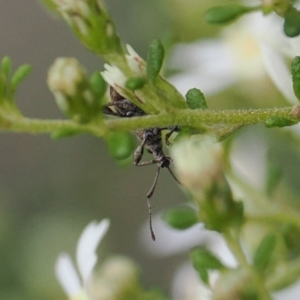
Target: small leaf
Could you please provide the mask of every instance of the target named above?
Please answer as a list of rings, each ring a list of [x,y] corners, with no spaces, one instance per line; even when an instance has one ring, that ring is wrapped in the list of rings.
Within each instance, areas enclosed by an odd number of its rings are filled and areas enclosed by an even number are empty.
[[[186,97],[186,102],[189,108],[192,109],[208,109],[204,94],[198,89],[194,88],[188,91],[185,97]]]
[[[116,132],[118,133],[113,133],[108,136],[106,140],[108,145],[108,148],[113,157],[118,160],[123,160],[129,157],[132,153],[135,145],[132,137],[130,134],[122,132]]]
[[[294,93],[300,102],[300,57],[298,56],[296,56],[293,60],[291,64],[291,71],[292,75],[293,87]]]
[[[280,127],[291,126],[295,124],[295,122],[289,119],[285,118],[273,117],[269,117],[265,122],[266,127],[270,128],[273,127]]]
[[[268,164],[267,168],[266,181],[265,185],[266,187],[266,191],[269,196],[271,196],[275,189],[278,185],[282,177],[282,168],[278,167],[280,166],[276,164],[269,161]]]
[[[203,268],[199,267],[201,268],[196,268],[194,265],[194,267],[198,273],[201,279],[205,284],[209,284],[209,275],[207,269]]]
[[[291,37],[295,37],[299,35],[300,33],[300,13],[295,7],[291,6],[290,6],[288,10],[286,12],[284,16],[284,32],[286,36]]]
[[[1,61],[1,68],[6,77],[6,79],[9,75],[11,70],[12,64],[12,62],[9,56],[4,56]]]
[[[7,95],[6,90],[7,92],[7,84],[6,77],[3,71],[0,70],[0,102],[5,101]]]
[[[234,204],[234,213],[233,224],[239,227],[243,224],[244,220],[244,203],[241,201],[236,201]]]
[[[253,260],[256,267],[261,270],[265,270],[267,267],[269,263],[273,253],[275,249],[276,242],[276,238],[275,235],[271,234],[266,236],[262,239],[262,240],[256,251],[254,255],[254,259]]]
[[[140,77],[133,77],[131,78],[130,78],[126,81],[125,86],[127,88],[132,91],[140,89],[145,85],[146,81],[144,78]]]
[[[11,90],[12,94],[14,94],[18,85],[28,76],[32,69],[30,65],[26,64],[25,64],[23,65],[22,65],[16,70],[12,76],[11,81]]]
[[[220,270],[224,268],[224,266],[219,259],[215,257],[212,253],[207,250],[203,248],[197,248],[190,253],[190,256],[192,260],[194,267],[198,270],[202,268],[207,269],[215,269]]]
[[[92,89],[98,98],[100,100],[104,95],[106,91],[106,83],[102,76],[101,76],[100,72],[97,72],[97,71],[93,73],[90,78],[90,82]]]
[[[248,12],[254,10],[251,8],[245,7],[241,5],[235,4],[230,4],[228,5],[223,5],[214,7],[208,10],[205,14],[205,19],[208,23],[217,24],[225,24],[235,20],[244,14]]]
[[[164,57],[164,49],[162,44],[160,40],[156,39],[151,42],[151,43],[148,49],[147,60],[147,75],[151,82],[154,82],[157,77],[158,76],[162,66]]]
[[[171,209],[163,213],[162,217],[165,222],[172,227],[178,229],[183,230],[181,229],[186,229],[198,223],[198,219],[195,211],[190,208],[186,207],[187,208],[179,208]]]

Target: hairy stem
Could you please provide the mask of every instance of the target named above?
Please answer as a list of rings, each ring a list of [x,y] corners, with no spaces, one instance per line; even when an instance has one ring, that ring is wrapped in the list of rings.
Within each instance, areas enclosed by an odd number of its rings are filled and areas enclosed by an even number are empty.
[[[241,125],[239,126],[262,123],[271,118],[284,118],[296,123],[300,121],[300,115],[298,106],[291,107],[262,109],[236,110],[202,110],[178,109],[168,113],[163,113],[156,115],[149,115],[141,117],[108,119],[100,123],[80,124],[72,121],[54,120],[44,120],[25,118],[18,114],[14,114],[7,110],[0,110],[0,130],[5,131],[9,131],[35,133],[50,133],[57,130],[75,130],[78,132],[88,132],[97,136],[102,136],[108,130],[128,131],[145,128],[170,126],[172,125],[187,126],[195,128],[205,125]]]

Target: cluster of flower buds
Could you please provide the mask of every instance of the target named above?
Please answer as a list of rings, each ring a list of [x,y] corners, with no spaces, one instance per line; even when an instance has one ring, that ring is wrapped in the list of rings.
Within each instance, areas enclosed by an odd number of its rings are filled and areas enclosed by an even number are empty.
[[[57,10],[66,21],[75,33],[84,44],[89,49],[96,53],[103,55],[111,55],[115,53],[123,53],[119,37],[118,36],[113,21],[107,11],[102,0],[53,0]]]
[[[207,228],[221,232],[228,226],[234,225],[239,226],[243,218],[243,210],[242,203],[234,201],[232,193],[224,174],[224,163],[223,150],[221,145],[214,136],[202,136],[200,140],[187,139],[183,138],[178,143],[174,144],[171,150],[172,157],[176,162],[176,168],[178,179],[187,189],[192,195],[195,200],[199,205],[200,209],[198,213],[198,220],[204,222]]]
[[[82,123],[85,123],[101,116],[102,99],[106,89],[105,83],[99,73],[94,73],[90,79],[87,76],[86,72],[76,59],[72,58],[57,58],[48,73],[48,84],[50,89],[54,95],[58,106],[64,113],[75,121]]]

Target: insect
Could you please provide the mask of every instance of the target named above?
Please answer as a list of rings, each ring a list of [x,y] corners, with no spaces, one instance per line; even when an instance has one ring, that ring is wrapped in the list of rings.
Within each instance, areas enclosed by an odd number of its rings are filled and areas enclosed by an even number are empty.
[[[136,136],[141,143],[140,144],[135,151],[133,157],[133,164],[136,166],[145,166],[155,164],[157,164],[158,168],[152,185],[146,196],[148,207],[150,231],[152,239],[155,240],[155,236],[152,225],[152,209],[150,199],[153,195],[156,187],[161,168],[167,168],[174,179],[180,184],[180,183],[170,168],[171,161],[172,161],[171,157],[165,155],[163,150],[162,135],[162,130],[170,130],[165,136],[165,141],[167,145],[170,145],[169,139],[174,132],[180,131],[180,126],[171,126],[169,127],[161,127],[149,128],[135,131]],[[110,95],[111,101],[103,108],[103,112],[110,115],[129,118],[132,117],[143,116],[147,114],[141,109],[118,93],[113,87],[110,87]],[[151,154],[153,155],[153,159],[148,161],[141,161],[144,153],[144,147]],[[110,108],[110,107],[114,107],[115,111]]]

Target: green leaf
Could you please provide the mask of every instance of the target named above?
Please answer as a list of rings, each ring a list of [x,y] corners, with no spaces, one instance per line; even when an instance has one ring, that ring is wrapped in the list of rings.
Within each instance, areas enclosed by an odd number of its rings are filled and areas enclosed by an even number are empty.
[[[130,78],[126,81],[125,86],[127,88],[132,91],[140,89],[144,86],[146,82],[145,78],[139,77],[133,77],[131,78]]]
[[[273,117],[269,117],[265,122],[266,127],[270,128],[273,127],[280,127],[291,126],[295,124],[295,122],[289,119],[285,118]]]
[[[183,230],[181,229],[186,229],[198,223],[198,219],[195,210],[191,209],[191,208],[186,207],[184,208],[177,208],[171,209],[163,213],[162,217],[165,222],[172,227],[178,229]]]
[[[267,267],[269,263],[273,253],[275,249],[276,242],[276,238],[274,234],[271,234],[264,237],[258,247],[254,255],[254,259],[253,260],[254,264],[257,268],[261,270],[265,270]]]
[[[7,94],[6,92],[7,90],[7,84],[6,77],[3,71],[1,69],[0,71],[0,103],[4,100],[5,102]]]
[[[190,253],[190,255],[191,259],[195,268],[198,270],[202,268],[207,269],[215,269],[220,270],[226,267],[224,267],[224,266],[219,259],[214,256],[211,252],[203,248],[198,248],[194,250]]]
[[[1,61],[1,68],[6,77],[6,79],[9,75],[11,70],[12,64],[12,62],[9,56],[4,56]]]
[[[199,275],[201,279],[205,284],[209,284],[209,275],[207,269],[203,268],[197,268],[194,266]]]
[[[57,14],[56,9],[56,4],[52,1],[54,0],[39,0],[39,2],[43,5],[50,11]]]
[[[123,160],[129,157],[132,153],[134,149],[135,145],[132,135],[122,132],[119,132],[115,133],[111,133],[106,139],[108,146],[108,148],[113,157],[118,160]]]
[[[99,100],[103,97],[106,91],[106,87],[107,85],[105,81],[101,75],[100,72],[97,71],[93,73],[90,78],[90,83],[93,91],[96,95]]]
[[[11,78],[11,90],[12,94],[14,94],[18,85],[28,76],[32,69],[30,65],[26,64],[22,65],[14,72],[14,73]]]
[[[151,82],[154,82],[157,77],[158,76],[162,66],[164,57],[164,49],[162,44],[160,40],[156,39],[151,42],[151,43],[148,49],[147,60],[147,75]]]
[[[293,60],[291,64],[291,68],[293,87],[294,93],[300,102],[300,57],[298,56],[296,56]]]
[[[208,10],[205,14],[205,19],[208,23],[217,24],[225,24],[235,20],[244,14],[248,12],[253,10],[255,8],[250,8],[242,6],[243,5],[234,4],[231,4],[227,5],[223,5],[214,7]]]
[[[234,216],[232,220],[234,225],[237,225],[235,226],[240,227],[244,222],[244,203],[241,201],[236,201],[234,204]]]
[[[277,186],[282,178],[282,168],[278,165],[269,161],[268,164],[267,168],[266,181],[265,185],[267,194],[270,196],[271,196]]]
[[[300,13],[295,7],[291,6],[290,6],[288,10],[286,12],[284,16],[284,32],[286,36],[291,37],[295,37],[299,35],[300,33]]]
[[[206,102],[205,97],[201,90],[197,89],[198,88],[193,88],[188,91],[185,97],[186,97],[186,102],[189,108],[192,109],[207,109],[208,107]]]

